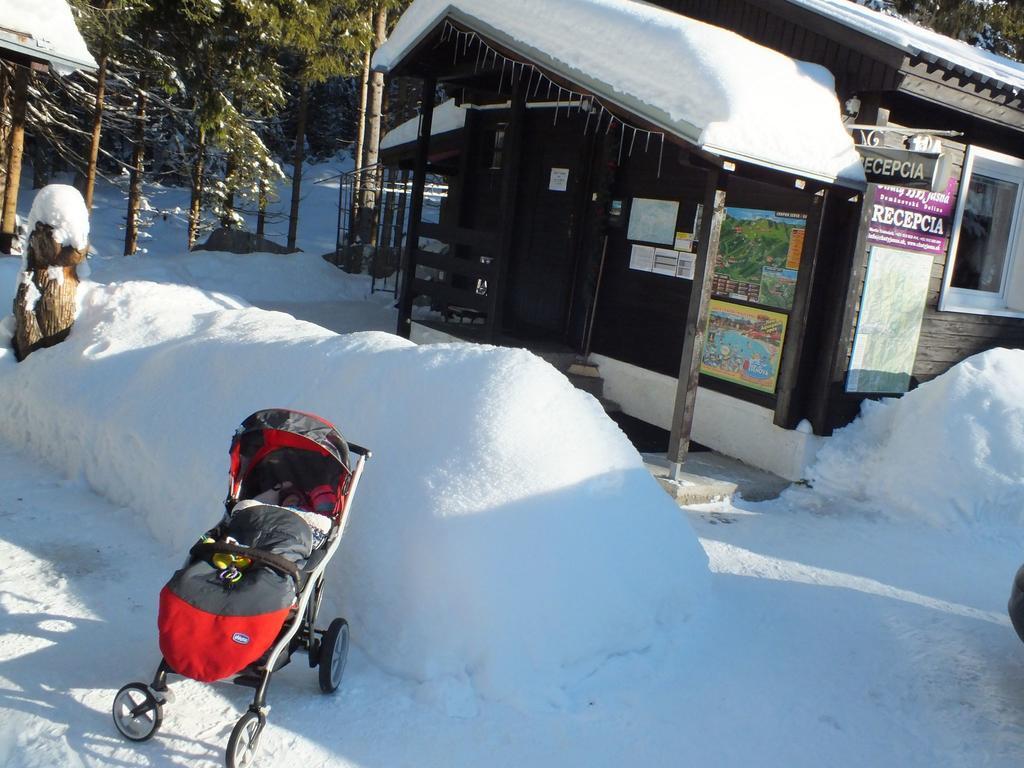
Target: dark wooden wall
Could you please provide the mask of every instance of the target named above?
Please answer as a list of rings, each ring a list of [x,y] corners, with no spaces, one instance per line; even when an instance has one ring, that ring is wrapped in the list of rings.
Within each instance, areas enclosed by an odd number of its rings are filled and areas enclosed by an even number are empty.
[[[630,200],[635,197],[675,200],[680,202],[677,230],[691,230],[696,207],[705,194],[706,172],[690,163],[688,151],[667,144],[662,157],[660,179],[658,175],[658,152],[634,153],[618,166],[611,189],[611,198],[624,200],[626,211],[620,226],[609,228],[607,250],[595,321],[592,351],[673,377],[678,375],[692,281],[629,269],[632,242],[627,239]],[[729,179],[727,206],[793,212],[807,214],[811,195],[802,191],[735,177]],[[775,398],[714,377],[701,377],[700,385],[771,408]]]
[[[611,161],[617,165],[611,185],[610,198],[624,201],[624,213],[620,224],[607,230],[607,247],[594,324],[592,351],[671,376],[678,376],[691,281],[629,269],[631,243],[626,239],[630,200],[635,197],[680,201],[677,230],[690,230],[697,206],[705,196],[706,172],[688,164],[688,153],[677,146],[666,144],[661,155],[661,172],[658,176],[660,139],[646,151],[635,148],[632,156],[625,156],[618,165],[617,151]]]

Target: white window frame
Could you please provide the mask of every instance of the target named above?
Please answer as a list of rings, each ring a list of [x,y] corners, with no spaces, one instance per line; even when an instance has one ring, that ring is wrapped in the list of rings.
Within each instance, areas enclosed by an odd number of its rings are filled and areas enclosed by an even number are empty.
[[[938,307],[942,311],[1014,317],[1024,317],[1024,230],[1021,220],[1024,215],[1024,159],[972,146],[967,151],[960,183],[958,199]],[[1013,219],[1008,236],[1008,251],[1003,266],[1003,273],[999,292],[994,292],[954,287],[950,285],[958,247],[962,221],[970,186],[970,179],[975,170],[989,177],[1014,183],[1017,187],[1017,196],[1014,204]]]

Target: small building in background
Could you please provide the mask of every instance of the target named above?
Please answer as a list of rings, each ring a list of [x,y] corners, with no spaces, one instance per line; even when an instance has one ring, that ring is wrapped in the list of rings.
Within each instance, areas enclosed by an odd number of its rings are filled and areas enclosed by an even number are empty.
[[[401,332],[419,341],[455,338],[525,346],[601,381],[601,394],[629,415],[670,432],[669,459],[683,457],[690,439],[788,478],[797,480],[825,437],[854,417],[863,399],[899,395],[985,348],[1024,344],[1024,228],[1020,228],[1024,161],[1014,155],[1024,143],[1024,66],[843,0],[739,0],[730,3],[536,0],[511,5],[472,0],[415,0],[373,63],[390,74],[422,77],[424,110],[418,132],[392,136],[384,157],[415,175],[403,269]],[[447,190],[438,206],[417,205],[415,191],[429,180]],[[434,111],[437,91],[452,99]]]

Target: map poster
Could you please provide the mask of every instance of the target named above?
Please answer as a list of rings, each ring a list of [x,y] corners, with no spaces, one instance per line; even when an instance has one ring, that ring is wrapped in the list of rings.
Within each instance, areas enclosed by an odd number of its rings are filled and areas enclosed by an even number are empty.
[[[806,215],[765,210],[726,207],[712,282],[712,293],[744,301],[765,304],[787,310],[792,307],[796,275],[799,269],[806,225]]]
[[[902,393],[908,390],[918,346],[921,325],[929,287],[932,259],[930,255],[875,246],[871,249],[846,386],[847,392],[878,393]]]
[[[756,301],[761,304],[789,310],[793,304],[798,273],[797,269],[769,267],[763,267],[761,281]]]
[[[678,201],[652,199],[636,197],[632,199],[627,234],[627,240],[670,245],[674,244],[679,207]]]
[[[775,392],[788,315],[713,299],[710,301],[708,330],[702,354],[701,373],[740,384],[753,389],[771,394]]]

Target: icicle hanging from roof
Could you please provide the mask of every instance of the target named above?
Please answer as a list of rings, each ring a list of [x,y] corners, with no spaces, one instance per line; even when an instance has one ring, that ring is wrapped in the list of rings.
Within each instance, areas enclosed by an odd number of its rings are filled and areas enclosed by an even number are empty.
[[[488,69],[488,56],[492,59],[491,68],[495,68],[500,59],[501,65],[498,88],[499,93],[503,91],[506,68],[511,64],[510,84],[520,81],[524,72],[529,71],[525,92],[535,98],[543,82],[547,82],[547,99],[551,99],[552,89],[558,88],[553,123],[557,126],[558,114],[565,93],[566,113],[574,106],[579,110],[587,104],[587,119],[584,126],[584,136],[588,133],[592,115],[596,108],[599,112],[595,125],[595,134],[599,133],[604,114],[609,114],[605,135],[609,134],[616,122],[621,130],[618,158],[621,165],[625,129],[633,130],[627,157],[631,156],[635,145],[637,133],[645,134],[644,152],[649,151],[651,135],[656,136],[660,139],[657,178],[661,173],[665,133],[639,127],[617,117],[594,95],[565,88],[553,80],[531,63],[516,60],[506,56],[492,47],[473,31],[460,29],[450,21],[446,19],[438,44],[447,43],[454,38],[453,65],[458,61],[459,56],[466,56],[473,45],[477,46],[474,64],[474,73],[479,72],[481,68]]]

